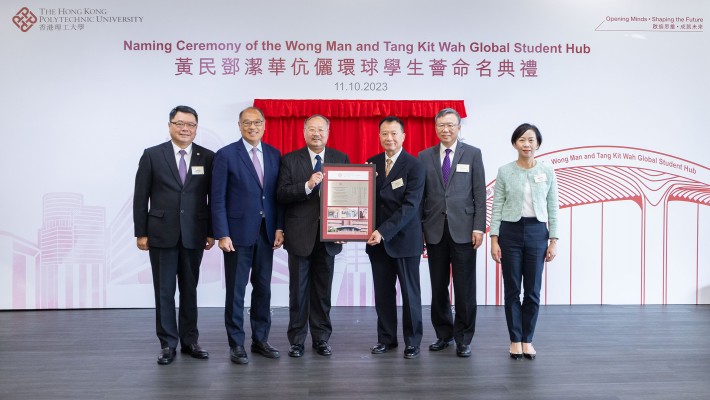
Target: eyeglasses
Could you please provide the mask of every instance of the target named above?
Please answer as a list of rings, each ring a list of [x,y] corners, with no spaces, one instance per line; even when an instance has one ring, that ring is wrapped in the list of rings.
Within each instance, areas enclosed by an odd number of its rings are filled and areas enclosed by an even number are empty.
[[[248,127],[252,125],[256,127],[260,127],[263,125],[264,121],[265,120],[260,120],[250,121],[246,120],[248,121],[242,121],[241,120],[240,125],[244,127]]]
[[[450,130],[458,126],[458,124],[450,123],[439,123],[437,124],[436,125],[436,129],[441,130],[445,129],[443,128],[447,128]]]
[[[187,123],[182,121],[172,122],[172,121],[169,123],[179,128],[180,128],[186,127],[190,129],[194,129],[198,126],[197,125],[196,123],[187,122]]]

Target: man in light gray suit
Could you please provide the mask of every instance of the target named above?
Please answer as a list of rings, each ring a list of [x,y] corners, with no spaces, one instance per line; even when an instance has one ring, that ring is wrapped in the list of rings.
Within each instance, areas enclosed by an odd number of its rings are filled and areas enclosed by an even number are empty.
[[[422,202],[423,218],[422,222],[427,250],[432,291],[431,318],[438,339],[428,347],[432,351],[442,351],[455,341],[457,357],[467,357],[471,355],[470,345],[475,331],[476,307],[476,250],[482,243],[486,220],[485,177],[481,151],[477,148],[459,141],[460,115],[454,109],[445,108],[435,116],[436,132],[441,143],[418,153],[426,171],[425,190]],[[455,320],[452,315],[449,293],[449,283],[452,275],[455,298]]]

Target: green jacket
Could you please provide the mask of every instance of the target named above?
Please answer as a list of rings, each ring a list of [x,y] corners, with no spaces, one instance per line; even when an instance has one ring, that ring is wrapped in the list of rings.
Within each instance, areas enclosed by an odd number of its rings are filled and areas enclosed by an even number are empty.
[[[539,221],[548,223],[549,238],[558,238],[558,198],[557,181],[553,168],[549,165],[539,161],[530,169],[523,169],[514,161],[499,168],[496,180],[490,227],[490,236],[498,236],[501,221],[516,222],[521,219],[524,199],[524,183],[526,179],[530,182],[532,194],[533,206],[536,216]]]

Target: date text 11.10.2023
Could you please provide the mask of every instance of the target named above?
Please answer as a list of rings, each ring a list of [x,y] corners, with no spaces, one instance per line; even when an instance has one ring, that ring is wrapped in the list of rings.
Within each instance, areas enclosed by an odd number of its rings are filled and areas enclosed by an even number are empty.
[[[388,86],[386,82],[336,82],[335,85],[336,91],[372,91],[383,92],[388,90]]]

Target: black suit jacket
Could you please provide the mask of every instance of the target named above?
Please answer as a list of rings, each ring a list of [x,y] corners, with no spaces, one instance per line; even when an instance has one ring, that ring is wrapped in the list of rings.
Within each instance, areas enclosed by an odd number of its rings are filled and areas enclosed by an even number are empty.
[[[315,191],[306,196],[305,189],[305,184],[310,178],[313,173],[313,169],[308,148],[305,147],[287,154],[282,158],[278,183],[277,196],[278,201],[285,205],[284,224],[284,248],[290,253],[302,257],[306,257],[310,255],[314,247],[319,224],[320,210],[320,196]],[[348,156],[344,153],[326,146],[324,157],[324,162],[328,164],[350,164]],[[330,241],[325,243],[327,253],[333,256],[341,252],[343,246]]]
[[[194,249],[204,248],[207,237],[213,237],[211,226],[210,211],[208,196],[210,190],[213,152],[193,143],[192,155],[188,169],[185,184],[181,183],[172,144],[171,141],[146,149],[141,158],[136,176],[133,203],[134,233],[136,237],[148,237],[149,246],[167,248],[176,246],[181,236],[184,247]],[[194,173],[200,169],[195,167],[202,167],[202,174]]]
[[[382,236],[385,250],[390,257],[397,258],[421,256],[423,249],[423,241],[420,214],[420,205],[424,191],[425,177],[424,167],[418,159],[402,150],[388,176],[385,176],[385,153],[378,154],[367,161],[376,165],[377,176],[376,181],[376,228]],[[365,250],[368,254],[374,249],[368,245]]]

